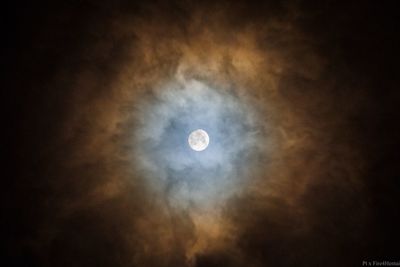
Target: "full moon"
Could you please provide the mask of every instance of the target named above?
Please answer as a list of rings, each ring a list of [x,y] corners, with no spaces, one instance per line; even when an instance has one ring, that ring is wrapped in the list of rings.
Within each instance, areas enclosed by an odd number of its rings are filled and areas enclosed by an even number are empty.
[[[198,151],[202,151],[206,149],[208,147],[209,143],[209,137],[207,133],[207,132],[201,129],[198,129],[190,133],[188,140],[189,145],[193,150]]]

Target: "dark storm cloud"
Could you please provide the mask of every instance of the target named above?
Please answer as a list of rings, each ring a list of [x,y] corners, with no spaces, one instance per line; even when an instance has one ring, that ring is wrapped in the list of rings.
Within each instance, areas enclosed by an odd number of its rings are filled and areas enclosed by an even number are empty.
[[[19,87],[33,88],[19,117],[18,149],[14,156],[20,167],[17,171],[18,179],[13,186],[19,192],[15,197],[16,235],[10,234],[10,254],[16,264],[52,266],[328,266],[360,264],[375,247],[366,236],[374,223],[372,207],[382,202],[371,203],[367,177],[371,151],[377,152],[379,145],[373,144],[371,150],[364,147],[369,139],[364,130],[372,129],[380,117],[367,111],[371,106],[370,78],[360,74],[375,72],[362,65],[363,52],[373,52],[374,48],[354,49],[368,39],[359,33],[364,26],[362,17],[351,24],[358,5],[343,7],[345,11],[326,1],[310,7],[301,3],[273,4],[162,2],[152,4],[123,2],[77,2],[61,7],[49,6],[49,15],[39,21],[32,31],[32,55],[27,52],[20,57],[31,71],[31,77],[19,82]],[[173,178],[199,177],[202,170],[187,171],[195,162],[184,146],[181,153],[168,154],[173,147],[182,145],[173,136],[186,137],[190,124],[205,115],[207,121],[217,121],[218,128],[208,130],[227,147],[199,160],[207,171],[206,185],[213,190],[185,190],[181,183],[172,183]],[[194,81],[198,81],[208,94],[193,95]],[[175,108],[191,98],[196,104],[184,109]],[[355,53],[353,64],[346,53]],[[202,206],[202,199],[212,204]],[[189,118],[191,114],[202,115]]]

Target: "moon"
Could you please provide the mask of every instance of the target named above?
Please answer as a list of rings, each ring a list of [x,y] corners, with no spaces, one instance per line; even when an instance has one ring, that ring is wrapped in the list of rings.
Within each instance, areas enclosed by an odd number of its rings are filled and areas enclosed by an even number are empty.
[[[208,147],[209,143],[209,137],[207,132],[202,129],[198,129],[192,132],[191,132],[188,138],[188,141],[190,148],[196,151],[202,151],[206,149]]]

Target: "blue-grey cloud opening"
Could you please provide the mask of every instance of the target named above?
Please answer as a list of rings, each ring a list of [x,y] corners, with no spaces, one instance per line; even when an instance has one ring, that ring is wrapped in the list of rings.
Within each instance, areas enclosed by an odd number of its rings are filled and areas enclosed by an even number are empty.
[[[249,169],[251,159],[261,142],[262,127],[256,119],[256,115],[249,105],[235,93],[233,89],[212,88],[204,83],[196,80],[185,82],[172,84],[156,92],[149,101],[144,101],[139,108],[139,117],[140,125],[137,129],[135,137],[136,151],[136,159],[139,163],[139,168],[143,169],[147,177],[163,187],[172,204],[184,207],[188,205],[201,207],[222,199],[229,195],[236,188],[250,179],[244,175]],[[199,128],[204,130],[208,133],[210,140],[209,146],[205,150],[200,152],[192,150],[187,141],[189,134]]]

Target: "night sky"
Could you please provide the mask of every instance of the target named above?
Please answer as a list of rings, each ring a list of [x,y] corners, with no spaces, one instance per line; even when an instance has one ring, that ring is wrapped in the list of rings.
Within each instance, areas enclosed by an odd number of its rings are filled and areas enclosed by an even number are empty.
[[[2,178],[2,266],[114,266],[167,267],[194,266],[198,267],[325,266],[361,266],[386,261],[400,265],[400,156],[398,54],[396,9],[387,3],[360,1],[253,1],[86,1],[16,3],[3,7],[2,58],[5,79],[2,83],[3,151],[6,155]],[[203,152],[192,152],[187,144],[188,133],[199,128],[205,129],[210,136],[210,146]]]

